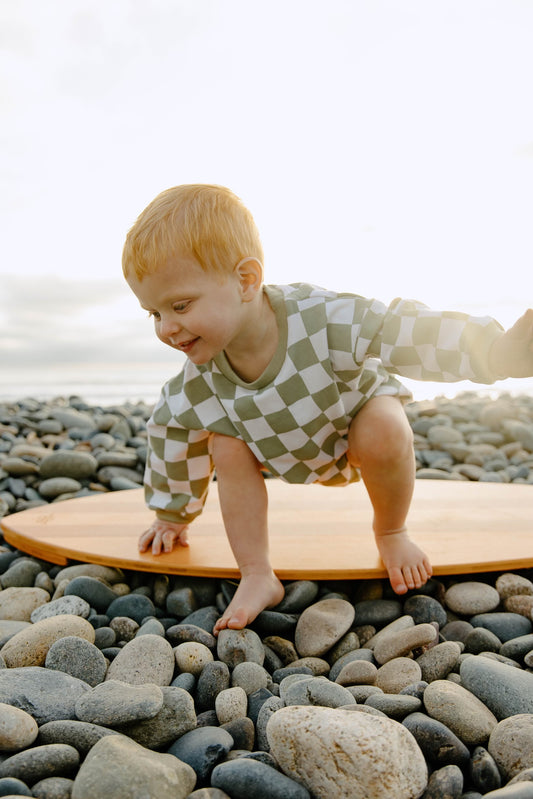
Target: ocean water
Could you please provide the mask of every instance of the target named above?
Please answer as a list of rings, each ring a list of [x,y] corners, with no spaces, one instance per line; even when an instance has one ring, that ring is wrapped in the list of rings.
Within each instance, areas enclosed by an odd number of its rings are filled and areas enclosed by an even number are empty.
[[[107,406],[117,404],[143,402],[151,405],[157,401],[162,385],[175,373],[169,364],[146,363],[122,364],[69,364],[28,367],[12,367],[1,370],[0,401],[12,401],[29,397],[42,400],[60,397],[79,396],[89,404]],[[501,381],[491,386],[486,386],[465,381],[450,383],[425,382],[402,379],[418,401],[443,396],[451,399],[466,391],[492,397],[507,393],[515,396],[523,394],[533,396],[533,378]]]

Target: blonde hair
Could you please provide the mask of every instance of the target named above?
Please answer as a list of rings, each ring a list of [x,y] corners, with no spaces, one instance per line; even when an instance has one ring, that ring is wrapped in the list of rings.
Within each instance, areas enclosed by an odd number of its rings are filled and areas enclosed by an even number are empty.
[[[238,197],[225,187],[205,184],[187,184],[168,189],[157,196],[139,216],[127,235],[123,251],[122,262],[123,271],[126,278],[133,272],[138,280],[162,267],[172,256],[181,255],[192,255],[205,271],[230,272],[243,257],[250,257],[263,262],[263,252],[258,230],[250,212]]]

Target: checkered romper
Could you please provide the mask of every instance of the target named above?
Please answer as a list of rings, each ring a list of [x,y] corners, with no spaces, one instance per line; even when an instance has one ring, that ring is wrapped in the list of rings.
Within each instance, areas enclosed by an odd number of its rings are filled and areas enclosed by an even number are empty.
[[[497,378],[488,370],[488,352],[502,327],[490,317],[472,317],[462,313],[435,312],[415,301],[395,299],[390,306],[357,295],[331,292],[311,285],[298,283],[285,286],[265,286],[265,291],[275,313],[279,330],[279,346],[269,366],[256,381],[247,384],[235,374],[223,353],[204,365],[195,365],[188,360],[182,371],[165,385],[148,425],[149,449],[145,477],[146,501],[165,520],[187,523],[201,513],[213,472],[210,444],[214,432],[244,440],[260,463],[271,473],[290,483],[317,483],[342,486],[359,479],[359,473],[347,462],[347,431],[352,418],[371,397],[392,394],[407,402],[412,395],[391,373],[415,379],[447,382],[465,379],[490,384]]]

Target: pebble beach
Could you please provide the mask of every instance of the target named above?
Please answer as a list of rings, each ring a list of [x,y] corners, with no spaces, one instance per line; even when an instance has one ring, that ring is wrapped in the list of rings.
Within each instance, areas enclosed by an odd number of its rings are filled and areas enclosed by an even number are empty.
[[[306,579],[285,584],[286,596],[277,608],[263,612],[249,628],[212,635],[212,627],[236,590],[233,581],[144,573],[79,562],[60,567],[17,551],[0,537],[0,797],[31,796],[41,799],[429,799],[533,799],[533,569],[432,578],[423,589],[398,598],[383,579],[326,583]],[[152,407],[142,401],[102,407],[76,397],[0,402],[0,518],[25,509],[75,497],[140,487],[146,456],[146,423]],[[414,434],[418,479],[517,483],[533,497],[533,396],[468,394],[410,403],[406,408]]]

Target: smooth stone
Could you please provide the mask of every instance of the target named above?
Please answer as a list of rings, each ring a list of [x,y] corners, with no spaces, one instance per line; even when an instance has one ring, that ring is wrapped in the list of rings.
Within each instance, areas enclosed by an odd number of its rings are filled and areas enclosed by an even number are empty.
[[[117,616],[110,620],[109,623],[110,628],[115,632],[116,640],[120,642],[127,642],[131,641],[135,638],[140,627],[138,623],[129,617]]]
[[[451,729],[460,740],[468,746],[484,745],[498,721],[493,714],[475,695],[465,688],[448,680],[437,680],[428,685],[424,693],[424,704],[429,715],[441,722]]]
[[[60,569],[54,578],[54,582],[56,586],[64,580],[70,581],[79,576],[89,576],[103,581],[112,585],[124,581],[124,575],[122,570],[97,564],[90,564],[77,564]]]
[[[159,619],[155,618],[149,618],[141,625],[135,634],[136,638],[138,636],[150,634],[157,635],[164,638],[165,636],[165,628]]]
[[[41,780],[32,786],[32,794],[35,799],[70,799],[74,782],[70,779],[63,777],[48,777]]]
[[[118,617],[126,617],[132,619],[140,625],[145,618],[149,616],[154,616],[156,612],[155,606],[149,597],[139,594],[131,593],[127,595],[118,597],[110,603],[106,611],[106,615],[111,619]]]
[[[487,747],[505,781],[508,781],[524,770],[533,767],[533,714],[527,713],[508,717],[498,723],[492,732]]]
[[[210,709],[214,709],[216,697],[220,692],[230,687],[230,672],[227,664],[219,660],[216,660],[205,665],[198,679],[196,694],[196,701],[199,712]]]
[[[500,596],[497,590],[491,586],[485,583],[474,581],[466,581],[457,583],[448,588],[444,596],[444,601],[446,605],[452,612],[465,616],[471,616],[483,613],[488,613],[497,608],[500,602]]]
[[[299,617],[297,614],[280,613],[272,610],[263,610],[256,618],[253,623],[254,630],[262,637],[272,634],[277,634],[289,637],[293,637],[295,628]]]
[[[9,757],[0,764],[0,777],[9,777],[20,779],[26,783],[32,784],[46,777],[55,776],[64,776],[70,774],[79,766],[80,758],[78,751],[72,746],[64,744],[50,744],[32,747]]]
[[[527,782],[520,783],[516,783],[512,785],[508,785],[500,789],[485,794],[485,797],[489,797],[489,799],[533,799],[533,786]]]
[[[533,611],[533,596],[521,594],[509,597],[504,600],[504,609],[509,612],[517,613],[531,619]]]
[[[295,635],[295,647],[300,657],[313,656],[321,656],[335,645],[350,628],[354,620],[355,612],[353,605],[344,599],[324,599],[310,606],[303,611],[296,626]]]
[[[383,639],[388,637],[391,633],[397,633],[410,628],[414,627],[414,621],[412,617],[407,615],[403,615],[388,624],[376,633],[376,632],[367,639],[365,643],[361,643],[361,647],[373,650]]]
[[[533,596],[533,582],[525,576],[513,573],[505,573],[498,576],[495,585],[502,601],[510,597],[520,595],[526,595]]]
[[[33,796],[33,794],[24,781],[15,778],[5,777],[0,779],[0,796],[4,797]]]
[[[86,619],[88,618],[91,609],[89,604],[84,600],[78,597],[72,596],[63,596],[63,597],[53,600],[35,609],[31,615],[31,622],[36,623],[53,616],[62,615],[74,615]]]
[[[281,661],[284,666],[288,666],[300,658],[292,642],[280,636],[268,636],[263,639],[263,644],[274,652],[274,653]]]
[[[11,564],[8,570],[1,575],[0,580],[2,588],[15,587],[34,587],[34,582],[42,567],[37,561],[29,558],[19,558]]]
[[[71,580],[65,588],[65,596],[73,595],[79,597],[84,600],[99,613],[106,613],[108,607],[117,597],[113,589],[101,579],[87,575],[79,575]]]
[[[357,602],[354,606],[355,612],[353,626],[362,626],[369,625],[377,628],[381,628],[395,621],[402,616],[402,606],[400,602],[396,600],[376,599],[370,599]]]
[[[273,714],[284,706],[283,700],[279,697],[273,695],[264,702],[261,706],[255,723],[256,731],[256,749],[260,751],[267,751],[270,749],[267,736],[267,729],[268,723]]]
[[[242,717],[221,725],[221,729],[223,729],[230,734],[233,739],[233,749],[252,751],[255,743],[255,726],[253,721],[248,717]]]
[[[193,791],[186,799],[232,799],[226,792],[214,787],[206,787]]]
[[[217,640],[217,658],[232,668],[245,661],[251,661],[263,665],[265,654],[263,646],[260,637],[252,630],[246,628],[240,630],[224,629],[220,631]]]
[[[193,769],[199,781],[203,783],[208,780],[214,767],[224,758],[233,747],[234,742],[232,736],[225,730],[219,727],[206,726],[194,729],[186,733],[176,740],[166,751]]]
[[[484,747],[479,746],[474,749],[471,759],[469,773],[470,779],[472,786],[484,794],[501,787],[501,775],[494,759]]]
[[[348,662],[341,670],[335,681],[341,685],[345,686],[350,685],[375,685],[378,672],[377,668],[374,664],[363,660]]]
[[[199,627],[209,633],[212,634],[213,629],[216,622],[221,615],[218,609],[213,605],[209,605],[192,612],[181,621],[182,624],[191,624]]]
[[[300,706],[282,708],[270,718],[266,729],[271,751],[285,774],[304,785],[316,799],[339,799],[344,796],[353,799],[412,799],[421,795],[427,785],[427,766],[416,741],[402,725],[387,718],[339,709]]]
[[[283,600],[276,606],[274,610],[281,613],[287,613],[291,614],[300,613],[314,602],[318,594],[319,586],[317,582],[306,580],[300,580],[289,583],[285,585],[285,592]]]
[[[181,673],[174,678],[169,687],[177,687],[181,688],[185,690],[193,696],[196,686],[196,680],[195,676],[189,673]]]
[[[421,668],[417,661],[403,657],[398,657],[388,661],[377,670],[375,684],[386,693],[397,694],[409,685],[422,680],[422,673]]]
[[[192,588],[184,586],[169,592],[166,599],[166,609],[168,614],[179,619],[186,617],[199,608],[198,606],[195,594]]]
[[[430,624],[420,624],[398,632],[391,633],[378,641],[373,650],[376,661],[381,665],[394,658],[404,656],[414,649],[430,645],[434,642],[438,634],[434,626]]]
[[[427,439],[432,446],[437,449],[444,448],[450,444],[464,443],[464,436],[460,431],[450,426],[437,424],[430,427],[427,432]]]
[[[46,656],[45,667],[49,669],[54,669],[66,673],[83,681],[93,687],[102,682],[105,678],[108,665],[106,659],[102,653],[95,645],[84,639],[74,636],[68,636],[53,643]]]
[[[530,634],[533,630],[533,624],[530,620],[516,613],[500,612],[495,613],[489,613],[479,614],[471,617],[470,621],[474,627],[483,627],[489,630],[499,638],[504,643],[507,641],[520,636]]]
[[[10,587],[0,591],[0,619],[30,622],[32,612],[37,608],[50,601],[50,596],[48,592],[41,588],[21,587]]]
[[[20,457],[14,457],[7,457],[2,462],[2,469],[10,475],[13,476],[26,476],[40,473],[38,464]]]
[[[163,706],[154,717],[143,721],[128,724],[122,729],[128,736],[143,746],[150,749],[158,749],[168,745],[186,733],[196,728],[197,722],[195,708],[193,699],[187,691],[175,686],[163,686],[161,690],[163,694]]]
[[[304,787],[269,765],[252,759],[239,758],[239,759],[217,765],[213,771],[212,778],[212,785],[230,793],[231,799],[249,799],[250,795],[257,799],[310,799],[310,794]]]
[[[84,757],[92,747],[103,737],[111,735],[119,735],[120,733],[110,728],[95,724],[72,719],[66,719],[46,722],[39,727],[39,743],[45,744],[58,743],[68,744],[76,748]]]
[[[89,453],[78,451],[72,451],[58,450],[43,458],[40,465],[40,476],[45,480],[49,478],[66,477],[72,478],[76,480],[84,479],[90,477],[96,473],[98,466],[96,458]]]
[[[403,605],[403,613],[411,616],[416,624],[436,622],[440,628],[444,627],[447,622],[447,615],[445,610],[439,601],[432,597],[421,594],[417,594],[407,598]]]
[[[421,700],[416,697],[403,694],[382,693],[380,694],[372,694],[365,700],[365,705],[381,711],[389,718],[401,721],[409,714],[419,711],[422,706]]]
[[[330,665],[327,660],[321,658],[311,657],[299,658],[290,664],[287,668],[308,668],[314,676],[327,676],[330,671]]]
[[[71,799],[93,799],[97,796],[107,796],[116,799],[130,799],[141,796],[145,799],[160,799],[165,796],[174,799],[185,799],[196,785],[196,776],[192,768],[174,756],[149,750],[124,736],[119,735],[101,739],[92,748],[81,766],[75,779]]]
[[[233,687],[242,687],[248,696],[261,688],[267,688],[271,680],[270,676],[264,667],[254,662],[247,661],[236,665],[232,672],[231,683]]]
[[[374,663],[374,658],[373,653],[370,649],[362,648],[348,653],[337,660],[336,660],[330,670],[329,677],[332,681],[336,681],[343,668],[349,663],[357,661],[364,661]]]
[[[403,724],[415,738],[427,761],[432,768],[440,768],[444,766],[453,764],[465,769],[470,759],[470,753],[468,748],[446,725],[422,712],[414,712],[403,719]]]
[[[78,492],[82,488],[82,484],[77,480],[67,477],[52,477],[41,482],[39,486],[39,494],[44,498],[50,500],[65,494],[72,494]]]
[[[151,683],[162,686],[170,685],[173,677],[175,663],[173,650],[169,642],[157,635],[145,635],[128,642],[120,651],[109,666],[105,680],[117,680],[136,685]]]
[[[153,684],[133,685],[115,680],[109,680],[96,686],[81,697],[76,703],[75,710],[78,720],[105,726],[117,726],[146,719],[151,719],[162,709],[164,699],[161,688],[157,685]]]
[[[237,686],[222,690],[216,697],[215,702],[215,709],[218,720],[220,724],[224,724],[239,718],[245,717],[248,709],[248,700],[247,695],[243,688]]]
[[[199,677],[206,664],[214,660],[211,650],[203,644],[195,642],[185,642],[175,647],[174,654],[177,666],[181,672],[187,672]]]
[[[34,742],[37,737],[38,731],[38,726],[33,717],[25,711],[17,707],[4,703],[0,703],[0,752],[8,752],[20,750],[29,747]]]
[[[521,661],[533,648],[533,634],[526,635],[511,639],[501,646],[499,651],[501,655],[508,657],[516,661]]]
[[[170,626],[166,631],[166,636],[170,643],[174,646],[191,641],[203,644],[212,651],[216,651],[216,640],[215,636],[196,625],[181,623],[179,624]]]
[[[80,696],[90,690],[89,686],[82,681],[65,674],[39,667],[24,667],[0,670],[0,701],[20,708],[29,713],[35,720],[39,726],[52,720],[75,718],[75,705]]]
[[[436,645],[428,650],[418,657],[416,661],[421,670],[421,679],[429,683],[439,679],[443,679],[454,669],[463,648],[456,642],[448,641]]]
[[[500,720],[518,714],[533,713],[533,682],[532,675],[520,669],[514,668],[482,656],[472,656],[467,658],[461,663],[460,672],[461,680],[464,687],[478,698]]]
[[[77,616],[67,615],[60,615],[42,620],[22,630],[9,639],[2,649],[2,655],[8,668],[39,666],[44,665],[48,651],[54,642],[67,636],[75,636],[86,639],[89,643],[94,643],[94,629],[88,621]]]
[[[454,765],[447,765],[433,772],[430,776],[426,790],[424,794],[425,799],[461,799],[463,790],[464,782],[463,774],[458,766]]]
[[[502,643],[498,637],[489,630],[482,627],[472,628],[472,630],[466,638],[464,644],[464,652],[475,655],[485,652],[492,652],[496,653],[500,651]]]

